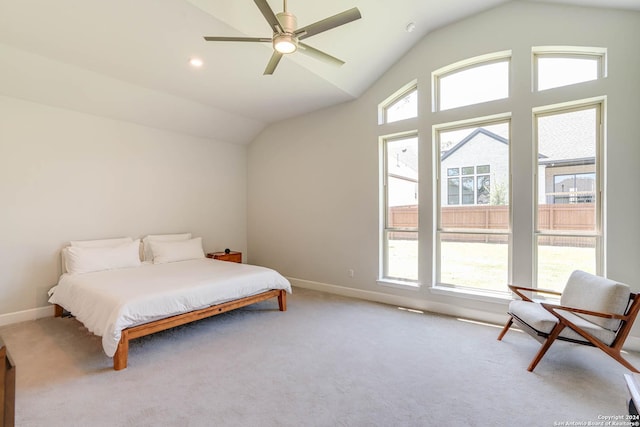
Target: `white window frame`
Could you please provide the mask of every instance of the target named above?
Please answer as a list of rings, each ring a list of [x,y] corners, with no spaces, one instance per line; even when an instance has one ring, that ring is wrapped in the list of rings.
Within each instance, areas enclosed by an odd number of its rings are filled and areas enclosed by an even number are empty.
[[[533,143],[535,152],[539,152],[538,125],[537,117],[566,113],[593,108],[596,107],[598,129],[596,134],[595,189],[595,206],[596,214],[594,231],[585,232],[575,231],[563,231],[540,230],[538,226],[539,204],[538,196],[539,192],[538,160],[536,155],[533,166],[534,174],[534,235],[533,243],[534,247],[533,272],[532,287],[538,287],[538,238],[542,236],[585,237],[595,238],[596,244],[595,250],[596,256],[596,275],[604,275],[605,269],[603,217],[604,213],[604,156],[604,122],[606,115],[605,97],[583,100],[579,100],[566,103],[534,108],[533,113],[533,127],[534,139]]]
[[[387,113],[387,109],[398,101],[411,93],[415,91],[418,97],[418,105],[419,103],[419,96],[417,84],[417,80],[413,80],[400,88],[400,89],[393,94],[378,105],[378,124],[380,125],[390,123],[395,123],[402,120],[392,122],[388,121]],[[418,112],[416,112],[416,116],[404,119],[403,120],[407,120],[418,117]]]
[[[433,289],[440,290],[460,290],[466,293],[480,295],[486,295],[495,294],[501,297],[508,295],[508,291],[498,292],[482,289],[476,289],[453,284],[441,283],[441,234],[445,233],[466,234],[474,235],[483,234],[503,235],[507,236],[508,252],[508,265],[507,280],[511,283],[512,271],[512,248],[513,206],[509,201],[509,222],[507,230],[458,228],[442,228],[442,197],[440,147],[440,136],[441,132],[500,123],[509,123],[510,134],[512,117],[509,113],[485,117],[481,117],[453,123],[444,123],[433,126],[434,142],[433,146],[434,152],[433,156],[435,164],[433,170],[435,187],[433,204],[435,211],[436,226],[434,239],[433,270]],[[508,172],[509,195],[508,200],[513,201],[511,180],[512,152],[511,135],[509,135],[508,158],[509,174]],[[477,206],[475,204],[466,206]]]
[[[389,256],[388,249],[388,234],[394,232],[401,232],[416,233],[416,242],[419,242],[419,224],[415,227],[388,227],[388,191],[387,178],[388,174],[387,159],[387,143],[399,139],[417,138],[419,144],[419,138],[417,130],[408,131],[379,137],[380,179],[380,231],[381,229],[379,246],[380,250],[380,264],[378,284],[396,285],[414,287],[419,287],[419,280],[414,280],[389,276],[388,271],[389,264],[388,263]],[[419,186],[419,179],[415,179],[415,183]]]
[[[432,86],[432,112],[445,111],[440,108],[441,91],[440,93],[440,80],[450,75],[481,66],[507,61],[510,69],[511,63],[512,50],[507,50],[478,56],[460,61],[446,66],[432,72],[431,76]],[[510,88],[511,74],[509,70],[508,83],[508,87]],[[462,108],[478,104],[470,104],[464,106],[454,107],[457,108]],[[498,101],[505,98],[491,100],[486,102]],[[507,95],[507,99],[510,95],[510,89]]]
[[[607,48],[591,47],[569,46],[537,46],[532,48],[532,87],[534,92],[539,92],[538,85],[538,60],[541,58],[564,58],[591,59],[598,61],[598,66],[597,79],[601,79],[607,76]],[[556,87],[541,90],[546,91],[560,88],[566,86],[560,86]],[[576,82],[568,85],[580,84],[585,82]]]

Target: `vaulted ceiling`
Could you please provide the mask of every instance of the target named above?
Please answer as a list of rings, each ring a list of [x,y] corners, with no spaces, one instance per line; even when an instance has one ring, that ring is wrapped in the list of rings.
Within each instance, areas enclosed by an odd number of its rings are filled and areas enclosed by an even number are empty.
[[[263,72],[272,52],[270,43],[205,42],[203,36],[232,36],[271,37],[271,30],[253,0],[0,0],[0,94],[22,99],[160,128],[240,144],[249,143],[267,124],[353,99],[359,96],[420,39],[434,29],[504,3],[509,0],[349,0],[289,0],[288,11],[296,15],[299,28],[357,6],[362,15],[361,19],[306,39],[306,43],[345,61],[343,67],[336,67],[299,53],[284,56],[273,76],[264,76]],[[544,0],[547,2],[640,10],[640,0]],[[268,0],[276,14],[284,9],[281,0]],[[205,65],[196,69],[188,63],[191,57],[201,58]],[[406,31],[411,22],[415,30]]]

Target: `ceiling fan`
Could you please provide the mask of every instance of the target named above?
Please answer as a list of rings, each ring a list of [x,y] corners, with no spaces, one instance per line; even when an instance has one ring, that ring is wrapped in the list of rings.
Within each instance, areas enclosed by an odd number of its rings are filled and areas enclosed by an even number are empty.
[[[301,40],[356,20],[361,18],[360,11],[356,7],[301,28],[297,28],[297,17],[287,11],[287,0],[283,0],[283,12],[275,14],[266,0],[253,0],[258,7],[273,31],[273,36],[269,38],[241,37],[218,37],[204,36],[205,41],[263,42],[268,42],[272,43],[274,51],[263,75],[272,75],[283,55],[293,53],[297,50],[314,58],[336,65],[344,65],[343,61],[301,42]]]

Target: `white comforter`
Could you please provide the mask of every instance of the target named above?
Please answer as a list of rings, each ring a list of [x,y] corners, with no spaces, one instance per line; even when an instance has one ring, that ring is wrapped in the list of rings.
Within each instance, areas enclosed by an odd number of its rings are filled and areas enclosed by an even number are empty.
[[[264,267],[221,261],[208,258],[162,264],[144,264],[139,267],[71,275],[63,274],[58,283],[49,292],[51,303],[60,305],[70,312],[93,333],[102,337],[103,350],[110,358],[115,354],[123,329],[136,325],[252,295],[272,289],[283,289],[290,293],[291,285],[285,278],[275,271]]]

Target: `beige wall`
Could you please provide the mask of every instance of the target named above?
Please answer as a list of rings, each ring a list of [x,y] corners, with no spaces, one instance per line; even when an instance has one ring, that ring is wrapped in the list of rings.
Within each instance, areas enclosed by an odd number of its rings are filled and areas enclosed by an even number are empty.
[[[227,247],[246,251],[246,147],[156,129],[11,98],[0,96],[0,255],[0,315],[47,307],[47,290],[55,284],[60,273],[59,249],[71,239],[89,239],[189,231],[202,238],[206,250],[220,250]]]
[[[640,36],[640,13],[523,2],[512,2],[430,33],[357,100],[270,126],[249,146],[248,225],[250,261],[276,268],[302,285],[335,292],[448,313],[468,315],[489,320],[504,319],[506,300],[471,297],[433,291],[433,198],[431,125],[472,117],[510,112],[512,116],[512,202],[514,206],[512,281],[523,285],[531,282],[533,249],[533,189],[532,108],[591,97],[606,96],[607,122],[606,133],[607,189],[606,244],[608,276],[628,283],[640,291],[640,224],[630,214],[640,211],[640,199],[631,196],[634,183],[640,182],[640,170],[636,164],[640,156],[640,121],[636,118],[640,112],[640,54],[636,46]],[[381,286],[376,281],[379,269],[379,176],[378,137],[412,129],[420,133],[420,290]],[[504,50],[512,50],[511,98],[483,105],[459,108],[431,114],[431,71],[467,58]],[[531,47],[546,45],[569,45],[608,47],[608,78],[535,94],[531,90]],[[414,78],[418,81],[420,118],[381,126],[377,124],[377,105]]]

